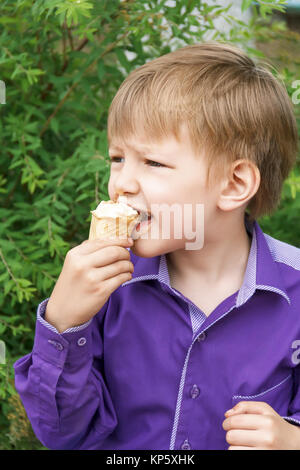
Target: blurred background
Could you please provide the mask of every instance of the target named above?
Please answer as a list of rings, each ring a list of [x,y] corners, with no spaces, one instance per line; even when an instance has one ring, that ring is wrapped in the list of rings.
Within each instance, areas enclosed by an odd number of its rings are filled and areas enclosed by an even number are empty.
[[[212,39],[226,41],[242,48],[254,61],[265,61],[272,65],[274,75],[283,82],[292,100],[299,130],[300,115],[300,1],[271,0],[267,1],[238,0],[226,1],[187,1],[77,0],[0,0],[0,133],[1,141],[0,170],[0,450],[45,449],[35,437],[14,386],[13,362],[32,351],[37,305],[50,296],[68,250],[88,238],[90,213],[102,199],[108,199],[107,188],[109,173],[106,133],[107,110],[119,86],[129,72],[147,61],[185,45]],[[300,177],[299,160],[283,187],[281,203],[276,212],[258,220],[264,232],[300,248]]]

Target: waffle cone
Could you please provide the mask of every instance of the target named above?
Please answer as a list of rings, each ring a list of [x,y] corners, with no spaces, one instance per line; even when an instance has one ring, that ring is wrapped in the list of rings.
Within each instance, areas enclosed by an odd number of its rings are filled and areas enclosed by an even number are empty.
[[[100,239],[105,240],[118,238],[122,239],[126,239],[131,236],[131,234],[138,220],[138,216],[137,215],[126,217],[118,217],[114,218],[110,217],[97,218],[92,212],[92,218],[90,226],[89,236],[89,240]]]

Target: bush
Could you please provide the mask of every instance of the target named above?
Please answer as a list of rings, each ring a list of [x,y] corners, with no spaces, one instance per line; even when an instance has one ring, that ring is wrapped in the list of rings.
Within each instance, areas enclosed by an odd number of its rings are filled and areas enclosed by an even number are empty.
[[[89,213],[101,200],[108,198],[107,189],[109,174],[106,133],[107,109],[120,84],[129,72],[149,60],[184,45],[209,39],[223,40],[241,45],[252,57],[264,57],[261,51],[253,48],[252,40],[267,41],[289,34],[281,21],[268,24],[272,10],[282,10],[282,1],[256,2],[261,5],[261,11],[249,0],[242,2],[242,9],[252,8],[253,16],[248,24],[231,16],[228,7],[210,6],[195,0],[176,2],[146,1],[120,0],[14,0],[3,0],[1,4],[0,65],[0,78],[6,84],[6,105],[0,105],[1,114],[0,127],[2,151],[0,166],[1,225],[0,230],[0,281],[3,288],[0,292],[0,337],[6,343],[6,364],[0,366],[0,449],[33,449],[44,448],[35,437],[14,387],[13,362],[32,350],[37,306],[44,299],[50,296],[68,250],[88,238],[90,218]],[[299,246],[300,241],[295,222],[299,207],[299,172],[297,168],[286,184],[282,205],[275,215],[262,221],[262,225],[272,235]],[[216,29],[215,22],[220,16],[230,24],[230,31],[225,34]],[[297,77],[297,71],[289,75],[283,67],[284,77],[289,93],[293,93],[292,83]]]

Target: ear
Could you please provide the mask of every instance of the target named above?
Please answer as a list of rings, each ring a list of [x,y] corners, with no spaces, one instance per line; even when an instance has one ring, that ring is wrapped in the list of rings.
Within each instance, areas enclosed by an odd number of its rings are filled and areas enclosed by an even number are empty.
[[[219,195],[218,206],[222,211],[232,211],[242,206],[246,207],[250,200],[256,193],[260,184],[260,173],[258,168],[252,161],[245,159],[240,159],[233,162],[227,174],[227,176],[222,182]]]

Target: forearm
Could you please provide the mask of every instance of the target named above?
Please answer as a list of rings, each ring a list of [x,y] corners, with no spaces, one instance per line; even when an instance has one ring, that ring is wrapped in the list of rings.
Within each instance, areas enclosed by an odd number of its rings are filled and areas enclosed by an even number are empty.
[[[55,333],[37,320],[35,340],[32,353],[18,360],[15,364],[15,384],[35,433],[39,440],[47,447],[51,449],[86,449],[99,448],[102,442],[113,430],[117,423],[113,406],[107,387],[99,372],[93,368],[92,340],[92,325],[84,329],[62,335]]]

